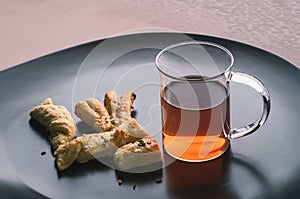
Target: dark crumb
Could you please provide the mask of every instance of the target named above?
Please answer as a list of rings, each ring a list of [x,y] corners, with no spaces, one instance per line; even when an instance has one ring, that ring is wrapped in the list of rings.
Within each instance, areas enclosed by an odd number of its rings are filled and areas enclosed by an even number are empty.
[[[42,154],[40,155],[46,155],[46,152],[44,151],[40,153]]]
[[[134,185],[133,188],[133,190],[136,190],[136,185]]]
[[[122,179],[118,179],[118,185],[121,186],[123,182]]]
[[[156,178],[155,183],[162,183],[162,179],[157,179]]]
[[[145,144],[143,140],[142,139],[137,141],[139,142],[138,146],[145,146]]]

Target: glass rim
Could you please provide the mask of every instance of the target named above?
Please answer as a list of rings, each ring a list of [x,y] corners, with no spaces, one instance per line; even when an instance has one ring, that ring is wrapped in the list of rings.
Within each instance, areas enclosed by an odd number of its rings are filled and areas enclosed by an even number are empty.
[[[223,75],[229,71],[230,71],[233,66],[234,62],[234,57],[230,50],[229,50],[225,47],[219,44],[213,42],[205,41],[184,41],[186,42],[181,42],[173,44],[170,45],[164,48],[156,55],[155,62],[156,68],[164,75],[173,79],[185,81],[202,81],[207,80],[214,79]],[[198,45],[203,45],[212,46],[216,48],[220,49],[226,53],[230,58],[230,63],[226,68],[225,70],[219,72],[214,75],[208,77],[194,78],[189,78],[189,79],[181,77],[177,77],[169,74],[161,69],[159,64],[158,61],[162,54],[166,52],[171,49],[185,45]]]

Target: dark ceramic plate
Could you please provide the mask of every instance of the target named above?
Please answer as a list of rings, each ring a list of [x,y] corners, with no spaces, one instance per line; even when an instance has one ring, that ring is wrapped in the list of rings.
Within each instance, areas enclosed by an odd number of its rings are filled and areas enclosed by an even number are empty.
[[[300,145],[300,107],[298,103],[300,99],[300,70],[280,57],[260,49],[240,43],[219,38],[197,35],[185,35],[177,33],[148,33],[122,36],[93,42],[68,49],[36,59],[4,71],[0,72],[0,194],[0,198],[120,198],[293,198],[300,197],[300,161],[299,157]],[[159,77],[154,64],[154,59],[159,50],[169,44],[190,39],[213,41],[222,44],[232,51],[235,57],[234,70],[252,74],[262,81],[271,93],[271,113],[267,123],[254,134],[231,142],[231,149],[219,158],[205,163],[187,163],[176,161],[160,169],[142,173],[126,173],[115,170],[98,161],[94,161],[80,165],[76,163],[64,172],[57,173],[45,130],[29,117],[28,112],[45,98],[51,97],[56,104],[65,105],[73,114],[74,104],[85,97],[95,97],[102,100],[105,91],[114,89],[121,93],[133,89],[137,94],[133,116],[161,143],[158,81]],[[252,89],[242,85],[232,84],[231,106],[232,126],[239,126],[251,122],[260,114],[262,104],[258,95]],[[78,134],[89,130],[74,116],[77,122]],[[118,179],[122,179],[124,184],[118,185]],[[171,159],[165,153],[164,160]],[[162,178],[162,183],[156,180]]]

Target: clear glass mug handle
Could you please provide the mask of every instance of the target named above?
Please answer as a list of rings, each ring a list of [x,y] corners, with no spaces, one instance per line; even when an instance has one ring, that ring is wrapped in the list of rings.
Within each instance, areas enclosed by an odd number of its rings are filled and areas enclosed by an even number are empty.
[[[263,110],[262,114],[260,118],[254,122],[248,125],[243,127],[230,129],[226,136],[229,139],[234,139],[242,137],[250,134],[254,132],[263,125],[266,121],[269,115],[270,111],[270,95],[268,90],[267,89],[259,80],[252,76],[244,73],[234,72],[231,71],[227,76],[228,80],[239,83],[245,84],[251,87],[261,94],[259,95],[261,95],[263,102]]]

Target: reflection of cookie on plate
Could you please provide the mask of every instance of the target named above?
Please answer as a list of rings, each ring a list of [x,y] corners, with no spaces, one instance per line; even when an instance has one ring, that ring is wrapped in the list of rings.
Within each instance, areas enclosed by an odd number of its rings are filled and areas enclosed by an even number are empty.
[[[152,138],[147,136],[137,141],[128,144],[123,146],[117,150],[113,157],[115,163],[118,168],[122,170],[127,170],[138,167],[141,167],[153,164],[161,161],[161,155],[160,148],[157,142]]]

